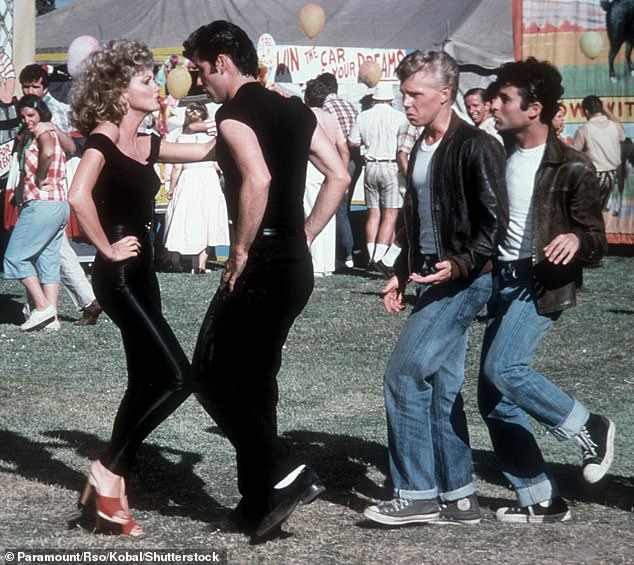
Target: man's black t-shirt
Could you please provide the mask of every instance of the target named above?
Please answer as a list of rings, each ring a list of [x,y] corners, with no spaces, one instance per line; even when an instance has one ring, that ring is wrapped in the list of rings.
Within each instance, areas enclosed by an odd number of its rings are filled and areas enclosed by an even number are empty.
[[[265,88],[257,82],[244,84],[232,99],[224,104],[216,113],[216,122],[219,127],[224,120],[236,120],[250,127],[255,133],[271,176],[271,181],[267,205],[261,226],[269,228],[288,228],[302,230],[304,223],[303,198],[310,143],[317,123],[313,112],[296,97],[286,98]],[[239,190],[242,180],[234,159],[219,132],[217,147],[217,158],[225,177],[225,193],[230,219],[235,223],[239,221],[238,212]]]

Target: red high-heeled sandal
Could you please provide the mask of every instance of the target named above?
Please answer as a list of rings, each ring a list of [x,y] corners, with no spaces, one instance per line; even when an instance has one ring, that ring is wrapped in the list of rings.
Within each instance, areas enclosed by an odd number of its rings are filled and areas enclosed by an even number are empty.
[[[121,479],[121,490],[122,494],[118,497],[105,496],[99,493],[98,482],[92,469],[97,465],[101,465],[100,461],[95,461],[90,471],[86,485],[78,502],[78,506],[81,510],[87,508],[90,503],[91,498],[95,496],[96,515],[96,530],[105,533],[113,533],[133,536],[137,537],[143,534],[143,530],[138,524],[130,515],[122,476]]]

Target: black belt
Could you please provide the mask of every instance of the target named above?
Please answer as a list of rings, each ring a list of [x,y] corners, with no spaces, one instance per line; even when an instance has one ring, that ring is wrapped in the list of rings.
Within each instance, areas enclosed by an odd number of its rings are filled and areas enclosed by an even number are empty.
[[[533,274],[532,258],[527,258],[513,261],[503,261],[497,260],[494,264],[494,273],[499,276],[502,280],[506,282],[514,280],[522,280],[531,279]]]
[[[287,227],[282,226],[280,227],[265,227],[260,229],[260,235],[264,237],[297,237],[304,232],[303,228]]]
[[[366,162],[377,163],[395,163],[398,162],[394,159],[375,159],[365,158]]]

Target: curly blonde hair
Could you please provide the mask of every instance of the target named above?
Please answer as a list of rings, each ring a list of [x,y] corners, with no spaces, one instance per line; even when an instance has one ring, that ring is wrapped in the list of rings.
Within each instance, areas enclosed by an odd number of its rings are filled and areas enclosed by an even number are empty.
[[[153,56],[151,51],[145,44],[132,40],[118,39],[105,43],[103,49],[91,53],[82,64],[82,69],[71,90],[71,122],[82,134],[87,135],[100,123],[109,121],[119,125],[127,109],[120,101],[121,94],[128,86],[133,76],[144,70],[153,68]]]

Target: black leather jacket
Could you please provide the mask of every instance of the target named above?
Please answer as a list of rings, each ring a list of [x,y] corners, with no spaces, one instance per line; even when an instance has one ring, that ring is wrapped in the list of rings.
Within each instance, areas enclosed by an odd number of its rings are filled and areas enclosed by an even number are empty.
[[[490,260],[494,257],[508,222],[508,205],[505,178],[505,150],[493,136],[469,124],[453,113],[449,127],[435,152],[430,165],[431,203],[436,245],[440,260],[450,260],[452,267],[452,278],[470,277],[490,268]],[[395,271],[401,285],[405,285],[410,273],[416,272],[420,256],[419,235],[418,196],[411,179],[421,138],[412,149],[409,160],[407,185],[403,209],[406,237],[399,235],[402,251],[395,265]]]
[[[547,141],[543,159],[537,171],[533,196],[533,242],[532,251],[533,277],[537,293],[538,311],[542,314],[552,313],[576,305],[576,288],[582,284],[582,266],[584,262],[596,262],[606,254],[607,246],[597,176],[591,160],[585,155],[564,144],[552,132]],[[546,261],[543,248],[558,235],[573,232],[579,237],[580,246],[574,260],[567,266],[556,266]]]

